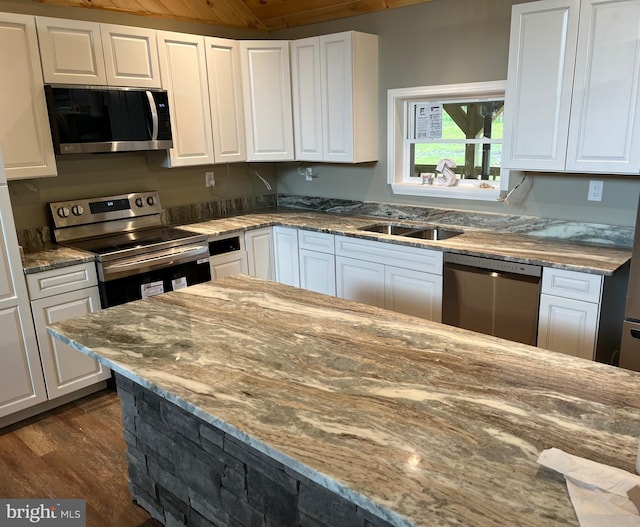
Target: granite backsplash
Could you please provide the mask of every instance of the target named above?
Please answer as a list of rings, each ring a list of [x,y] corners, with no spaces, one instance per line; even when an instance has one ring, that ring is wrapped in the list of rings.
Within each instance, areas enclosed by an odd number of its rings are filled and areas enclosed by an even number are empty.
[[[172,207],[163,210],[162,219],[165,224],[178,225],[228,217],[277,208],[300,209],[337,214],[422,222],[490,230],[494,231],[560,239],[593,244],[631,248],[633,243],[634,227],[579,222],[548,218],[483,212],[475,212],[416,206],[281,194],[262,195],[215,201]],[[33,229],[22,229],[17,232],[20,245],[27,251],[43,250],[53,242],[49,225]]]

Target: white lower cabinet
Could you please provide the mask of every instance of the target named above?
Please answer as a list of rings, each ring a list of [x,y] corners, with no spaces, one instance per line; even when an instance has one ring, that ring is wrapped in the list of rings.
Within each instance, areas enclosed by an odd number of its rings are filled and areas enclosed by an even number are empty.
[[[31,303],[47,390],[49,400],[65,395],[94,384],[110,377],[110,370],[91,358],[78,352],[69,346],[51,337],[46,331],[46,326],[60,321],[98,311],[100,307],[99,293],[97,286],[88,288],[36,300]]]
[[[2,335],[0,342],[0,354],[2,358],[2,366],[0,370],[0,418],[4,417],[46,401],[47,397],[37,347],[32,320],[29,311],[21,304],[5,307],[0,301],[0,331]]]
[[[247,274],[248,270],[247,254],[246,251],[238,251],[210,258],[210,267],[212,280],[217,280],[229,276],[234,276],[238,274]]]
[[[275,263],[275,281],[283,284],[300,287],[300,280],[298,250],[298,232],[296,228],[278,226],[273,228],[274,253]]]
[[[4,417],[46,401],[46,393],[26,287],[8,190],[4,176],[2,156],[0,151],[0,342],[0,424]]]
[[[412,247],[347,237],[336,236],[336,292],[338,297],[356,301],[435,321],[441,321],[442,291],[442,252],[423,248]]]
[[[599,305],[582,301],[542,294],[540,298],[540,310],[538,340],[537,346],[547,349],[590,360],[594,359],[595,346],[598,326],[598,319]]]
[[[540,302],[537,345],[539,347],[591,360],[595,360],[600,316],[600,306],[604,283],[603,276],[559,269],[543,268]]]
[[[389,266],[385,266],[385,308],[398,312],[438,322],[441,322],[442,300],[442,276],[415,270]]]
[[[385,307],[385,269],[383,264],[348,257],[336,256],[336,296],[345,299],[379,307]]]
[[[209,248],[210,256],[209,261],[212,280],[217,280],[229,276],[248,273],[248,263],[247,252],[245,248],[244,233],[239,233],[220,237],[216,236],[209,238]]]
[[[274,266],[273,231],[270,227],[246,231],[245,236],[245,245],[247,253],[248,267],[248,275],[267,280],[273,280],[275,275]]]
[[[80,390],[108,379],[111,375],[110,370],[99,363],[51,337],[46,331],[46,326],[54,323],[100,310],[100,301],[94,263],[88,263],[27,275],[27,281],[43,371],[49,400]]]
[[[333,254],[325,253],[304,249],[299,249],[300,287],[304,289],[333,296],[336,296],[336,270],[335,257]]]

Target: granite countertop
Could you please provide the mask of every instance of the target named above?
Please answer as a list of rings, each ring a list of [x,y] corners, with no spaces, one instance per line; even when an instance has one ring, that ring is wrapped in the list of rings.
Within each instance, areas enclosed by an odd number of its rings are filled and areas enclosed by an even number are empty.
[[[398,526],[549,526],[578,524],[562,477],[536,464],[540,451],[551,447],[633,472],[640,433],[640,374],[286,286],[242,276],[202,284],[55,324],[50,331],[60,339],[300,473]]]
[[[213,237],[241,230],[280,225],[400,244],[505,260],[604,275],[610,275],[630,260],[631,253],[630,249],[581,243],[538,236],[500,232],[450,223],[440,224],[449,228],[463,230],[464,234],[443,241],[431,241],[362,231],[357,229],[368,225],[390,221],[394,223],[423,226],[424,222],[389,220],[382,218],[344,216],[319,212],[289,210],[211,220],[193,224],[178,226],[183,229]]]
[[[25,252],[22,257],[23,268],[25,274],[31,274],[74,265],[95,261],[95,255],[91,253],[67,247],[56,245],[51,245],[40,249],[29,252]]]
[[[292,209],[254,213],[176,226],[182,229],[214,237],[252,229],[279,225],[400,244],[466,254],[605,275],[610,275],[630,260],[631,251],[625,248],[579,243],[540,236],[507,232],[497,232],[491,227],[474,227],[463,224],[464,216],[459,214],[452,217],[442,217],[440,222],[428,222],[464,231],[462,235],[442,241],[432,241],[380,234],[357,230],[361,227],[387,221],[404,224],[424,225],[425,222],[393,220],[376,217],[362,217]],[[93,256],[83,252],[57,246],[26,255],[22,263],[27,274],[93,260]]]

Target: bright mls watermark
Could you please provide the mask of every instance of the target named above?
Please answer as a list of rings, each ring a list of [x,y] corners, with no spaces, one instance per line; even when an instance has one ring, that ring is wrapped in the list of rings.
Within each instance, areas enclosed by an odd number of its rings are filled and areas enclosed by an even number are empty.
[[[0,499],[0,527],[28,527],[36,525],[43,527],[86,527],[86,503],[84,499]]]

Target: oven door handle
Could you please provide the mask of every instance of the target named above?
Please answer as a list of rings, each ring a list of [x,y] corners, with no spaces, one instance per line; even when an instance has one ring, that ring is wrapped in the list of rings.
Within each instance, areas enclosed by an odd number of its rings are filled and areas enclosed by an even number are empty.
[[[185,249],[172,249],[168,251],[164,251],[156,255],[143,258],[138,258],[121,263],[116,263],[104,265],[101,272],[104,276],[104,281],[111,280],[121,276],[125,276],[135,274],[141,274],[148,271],[161,268],[165,268],[184,263],[196,260],[200,257],[205,257],[208,259],[209,254],[207,245],[204,245]]]

